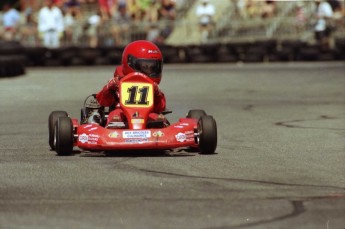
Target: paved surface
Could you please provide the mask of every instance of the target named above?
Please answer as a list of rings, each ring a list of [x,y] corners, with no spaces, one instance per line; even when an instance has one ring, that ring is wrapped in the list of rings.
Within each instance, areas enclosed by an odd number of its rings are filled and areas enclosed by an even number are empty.
[[[218,147],[215,155],[201,155],[181,150],[167,153],[126,153],[107,155],[76,152],[75,156],[59,157],[48,148],[48,114],[54,110],[66,110],[74,117],[78,117],[84,98],[99,89],[112,75],[113,67],[33,68],[28,69],[27,75],[21,77],[0,79],[0,228],[199,228],[254,228],[273,229],[278,228],[345,229],[345,156],[344,144],[345,128],[345,63],[321,63],[248,64],[242,65],[166,65],[161,86],[168,98],[168,107],[175,112],[168,117],[172,121],[176,121],[190,109],[197,108],[204,109],[218,121]]]

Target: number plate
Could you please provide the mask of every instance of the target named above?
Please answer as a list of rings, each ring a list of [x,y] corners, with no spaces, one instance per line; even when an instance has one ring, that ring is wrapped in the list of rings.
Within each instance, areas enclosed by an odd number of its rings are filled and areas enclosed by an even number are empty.
[[[125,82],[121,84],[121,102],[124,106],[131,107],[149,107],[153,105],[153,88],[152,84],[147,83],[143,83]]]

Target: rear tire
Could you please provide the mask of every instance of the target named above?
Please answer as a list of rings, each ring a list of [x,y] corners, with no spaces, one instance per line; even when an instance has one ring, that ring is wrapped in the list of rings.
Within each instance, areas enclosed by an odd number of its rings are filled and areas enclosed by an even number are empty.
[[[217,146],[217,127],[216,122],[213,117],[209,115],[205,115],[205,116],[200,117],[197,127],[198,136],[200,153],[203,154],[214,154]]]
[[[55,150],[54,140],[54,136],[55,132],[54,133],[55,124],[59,117],[66,117],[68,116],[67,112],[63,111],[53,111],[49,116],[48,122],[49,136],[49,144],[52,150]]]
[[[205,111],[200,109],[196,109],[192,110],[188,110],[190,111],[188,112],[186,117],[189,118],[199,119],[201,117],[205,115],[207,115]]]
[[[73,133],[73,126],[71,118],[67,117],[59,117],[55,125],[55,140],[54,138],[55,145],[55,149],[58,155],[61,156],[67,156],[72,154],[73,150],[74,141],[73,138],[74,138]]]

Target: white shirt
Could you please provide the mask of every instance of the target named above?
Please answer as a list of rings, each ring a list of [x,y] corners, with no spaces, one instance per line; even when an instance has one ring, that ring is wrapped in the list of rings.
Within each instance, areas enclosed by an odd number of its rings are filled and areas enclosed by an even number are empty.
[[[14,27],[18,24],[20,19],[20,15],[18,11],[14,9],[11,9],[9,10],[3,14],[2,21],[3,19],[3,25],[6,29],[8,27],[10,28]]]
[[[62,13],[60,9],[56,7],[52,7],[50,10],[48,7],[44,7],[39,11],[38,20],[38,30],[41,32],[46,32],[50,30],[53,30],[59,32],[63,32],[64,30],[64,21]]]
[[[200,5],[198,5],[196,9],[196,14],[199,18],[199,22],[203,24],[207,24],[211,22],[212,17],[215,15],[215,9],[214,5],[210,4],[205,4],[207,5],[202,4]]]
[[[325,2],[321,2],[318,7],[317,10],[316,14],[318,18],[317,22],[315,26],[315,31],[324,31],[326,28],[326,22],[325,18],[332,18],[333,16],[333,11],[329,3]]]

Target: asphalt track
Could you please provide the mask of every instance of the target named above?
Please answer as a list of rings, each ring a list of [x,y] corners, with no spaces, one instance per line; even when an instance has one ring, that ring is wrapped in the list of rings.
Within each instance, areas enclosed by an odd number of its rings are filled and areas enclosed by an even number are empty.
[[[218,146],[215,155],[201,155],[181,149],[170,152],[132,152],[107,155],[75,151],[75,156],[59,157],[48,147],[48,114],[54,110],[67,110],[72,117],[79,117],[81,106],[86,96],[97,91],[112,75],[113,67],[93,66],[88,67],[28,68],[26,76],[0,79],[0,228],[184,228],[192,229],[251,228],[274,229],[278,228],[345,229],[345,64],[341,62],[315,63],[237,64],[165,65],[161,87],[166,94],[169,108],[174,112],[167,117],[173,122],[184,116],[189,109],[199,108],[214,116],[218,126]]]

